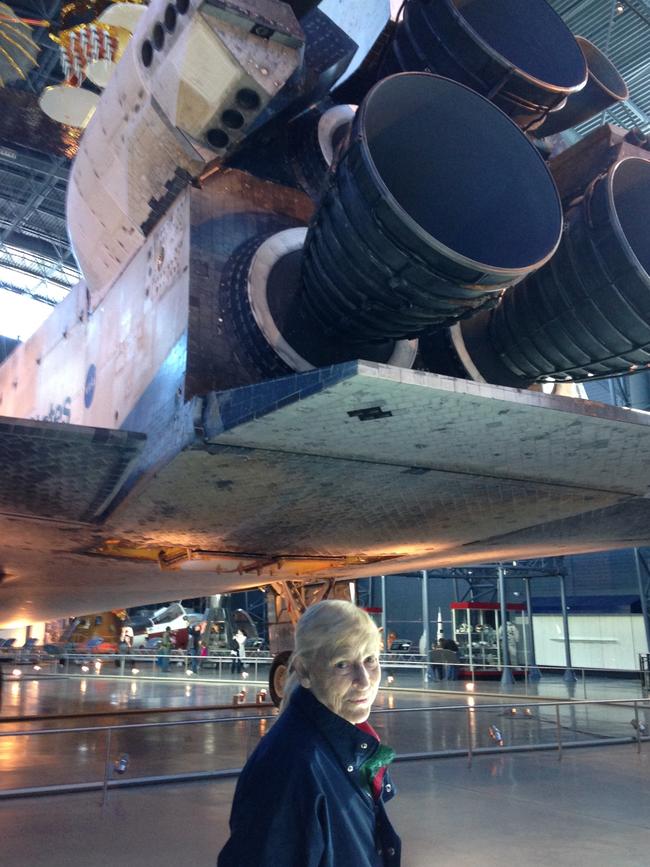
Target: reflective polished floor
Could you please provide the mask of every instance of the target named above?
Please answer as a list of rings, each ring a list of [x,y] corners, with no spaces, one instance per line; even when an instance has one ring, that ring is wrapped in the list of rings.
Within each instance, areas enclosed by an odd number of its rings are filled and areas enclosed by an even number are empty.
[[[470,770],[461,759],[401,764],[394,771],[400,794],[390,805],[390,815],[404,842],[403,867],[502,867],[507,864],[565,867],[648,867],[650,847],[648,803],[650,795],[650,757],[619,746],[570,752],[560,763],[548,754],[484,756],[476,760]],[[0,803],[1,864],[19,864],[31,867],[150,867],[174,867],[189,862],[195,867],[211,867],[227,835],[227,820],[235,781],[229,780],[113,791],[102,809],[100,793],[57,796]],[[269,797],[273,797],[273,781],[269,780]]]
[[[545,743],[554,748],[545,752],[474,754],[470,767],[467,757],[405,761],[396,764],[393,772],[401,793],[390,805],[391,815],[404,840],[404,867],[439,865],[501,865],[505,863],[641,867],[650,864],[650,742],[633,743],[632,704],[566,706],[561,708],[531,700],[531,705],[491,696],[382,691],[372,723],[400,755],[466,749],[469,738],[474,747],[499,749],[494,737],[495,728],[506,747]],[[269,707],[228,707],[233,695],[233,684],[134,681],[110,679],[53,678],[4,684],[0,727],[0,791],[24,787],[102,781],[105,767],[107,726],[129,726],[112,732],[109,750],[111,762],[128,752],[129,766],[124,778],[238,768],[276,715]],[[0,865],[83,867],[190,864],[194,867],[212,866],[227,835],[227,821],[235,780],[231,778],[109,790],[104,803],[101,789],[72,794],[0,800]],[[629,740],[624,745],[557,751],[558,732],[562,742]],[[9,722],[11,715],[97,713],[91,717]],[[650,723],[647,704],[637,709],[641,722]],[[150,725],[194,720],[188,725]],[[85,732],[65,731],[83,725]],[[273,797],[273,781],[269,779],[269,797]],[[257,687],[247,685],[251,697]]]

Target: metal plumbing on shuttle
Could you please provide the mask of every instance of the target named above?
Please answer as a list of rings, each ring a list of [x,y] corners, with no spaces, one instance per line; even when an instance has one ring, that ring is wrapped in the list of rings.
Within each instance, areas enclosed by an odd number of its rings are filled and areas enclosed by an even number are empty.
[[[458,83],[428,74],[410,73],[390,77],[375,85],[359,108],[347,138],[339,150],[318,209],[308,229],[292,229],[249,244],[225,281],[232,281],[234,296],[248,298],[248,311],[239,305],[241,339],[249,352],[255,351],[260,371],[273,375],[353,358],[362,358],[412,366],[418,335],[471,315],[497,299],[503,288],[521,280],[553,257],[563,228],[560,199],[545,162],[518,127],[492,103]]]
[[[569,28],[545,0],[406,0],[403,15],[383,60],[380,75],[409,70],[424,70],[440,74],[465,84],[493,101],[519,125],[527,129],[544,119],[549,112],[562,107],[567,97],[583,88],[587,79],[586,60]]]
[[[582,123],[619,102],[628,99],[629,93],[627,85],[611,61],[590,41],[580,36],[575,38],[587,62],[588,78],[585,87],[568,98],[564,107],[549,114],[541,125],[534,130],[534,135],[539,138],[558,133]]]
[[[650,202],[650,160],[627,156],[611,166],[605,175],[597,178],[566,214],[566,226],[558,252],[548,264],[506,292],[497,308],[420,342],[420,364],[428,369],[509,386],[523,386],[549,379],[582,381],[594,376],[609,376],[629,372],[650,365]]]

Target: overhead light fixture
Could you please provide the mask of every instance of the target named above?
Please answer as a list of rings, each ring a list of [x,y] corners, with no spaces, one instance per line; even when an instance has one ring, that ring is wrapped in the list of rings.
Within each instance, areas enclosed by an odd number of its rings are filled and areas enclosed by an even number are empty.
[[[616,3],[615,7],[615,11],[617,15],[621,14],[625,11],[625,7],[624,3],[619,0],[620,1]]]

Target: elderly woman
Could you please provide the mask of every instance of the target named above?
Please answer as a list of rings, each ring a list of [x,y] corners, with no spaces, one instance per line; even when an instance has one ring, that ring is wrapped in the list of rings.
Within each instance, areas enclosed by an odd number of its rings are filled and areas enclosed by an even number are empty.
[[[238,780],[230,821],[231,836],[218,857],[217,867],[393,867],[400,864],[400,840],[389,822],[383,803],[395,794],[386,767],[395,754],[383,744],[367,720],[378,689],[380,677],[378,629],[366,613],[347,601],[325,601],[309,607],[297,625],[295,646],[280,717],[252,754]]]

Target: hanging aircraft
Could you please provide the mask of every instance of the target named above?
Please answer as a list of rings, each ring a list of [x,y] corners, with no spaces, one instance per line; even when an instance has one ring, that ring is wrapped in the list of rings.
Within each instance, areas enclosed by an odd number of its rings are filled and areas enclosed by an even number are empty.
[[[650,246],[645,231],[650,215],[650,167],[642,142],[613,127],[547,163],[538,135],[570,126],[627,92],[607,58],[580,45],[544,0],[407,0],[400,21],[390,21],[388,0],[293,0],[153,0],[140,20],[83,136],[71,172],[67,204],[68,231],[84,277],[34,336],[15,349],[0,369],[0,626],[261,586],[271,588],[287,621],[309,601],[333,593],[355,578],[432,567],[649,544],[650,420],[647,414],[544,393],[546,389],[643,368],[650,362]]]

